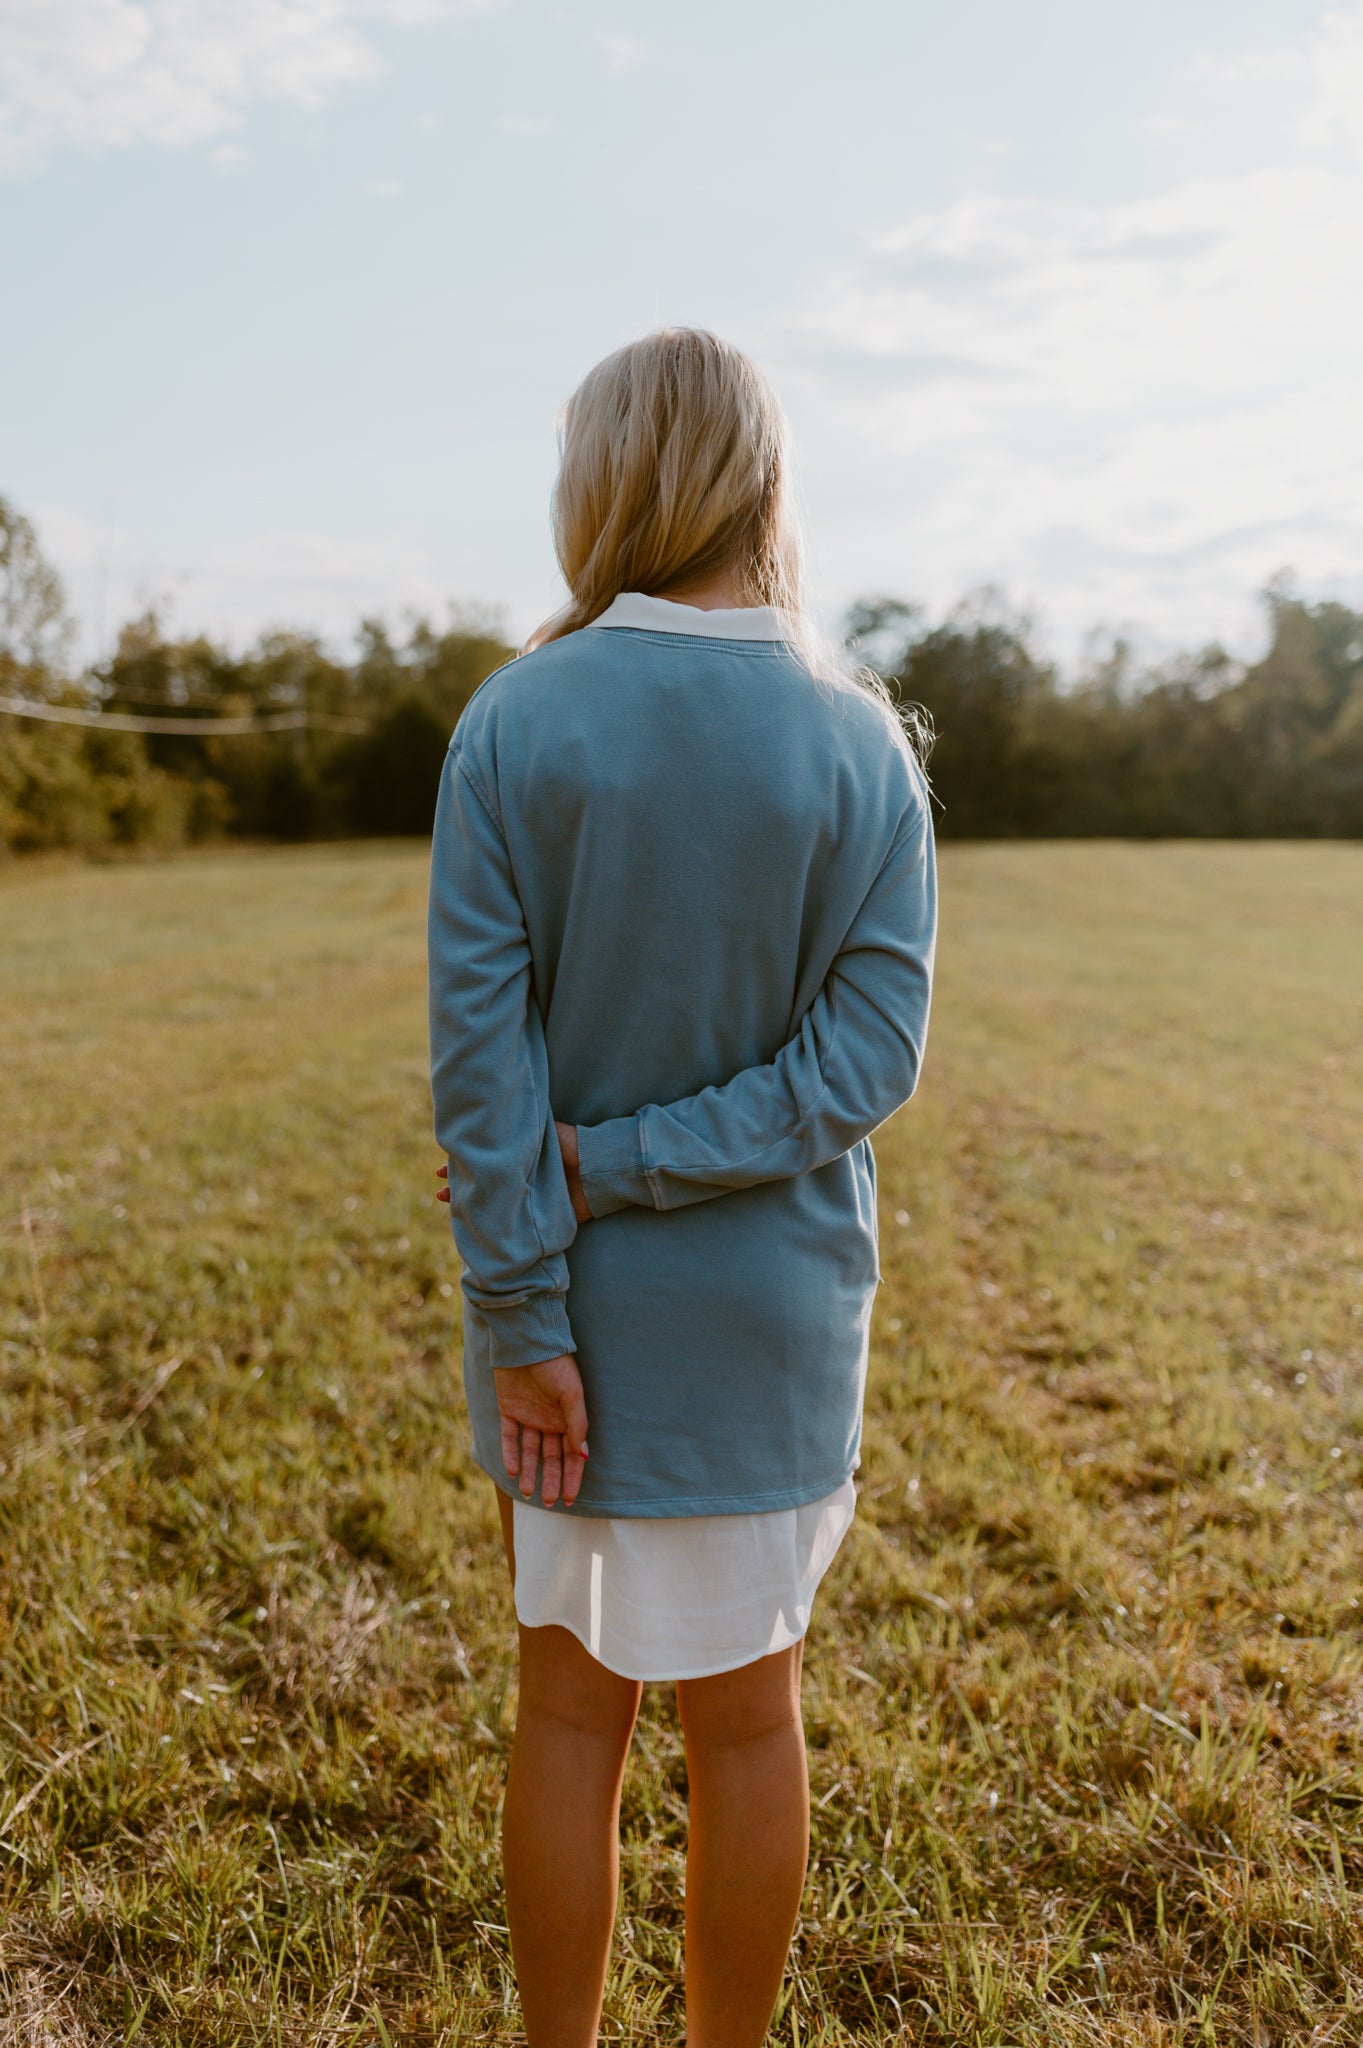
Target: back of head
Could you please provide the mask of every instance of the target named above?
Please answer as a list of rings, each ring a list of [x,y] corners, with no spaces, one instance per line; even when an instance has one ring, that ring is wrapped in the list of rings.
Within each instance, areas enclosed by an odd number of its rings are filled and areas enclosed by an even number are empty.
[[[915,721],[902,719],[881,680],[824,642],[804,604],[802,541],[786,416],[768,380],[742,352],[706,330],[669,326],[626,345],[596,364],[570,398],[561,417],[561,462],[551,504],[555,550],[571,596],[566,606],[532,635],[531,648],[590,626],[623,591],[667,598],[727,576],[738,605],[771,606],[781,614],[783,640],[824,688],[859,684],[889,713],[899,738],[917,745],[923,735]]]
[[[617,350],[592,369],[563,409],[562,458],[553,500],[554,545],[572,597],[542,637],[553,638],[592,623],[623,590],[663,596],[728,572],[740,603],[802,609],[800,536],[790,499],[789,436],[784,414],[767,380],[741,352],[705,330],[667,327]]]

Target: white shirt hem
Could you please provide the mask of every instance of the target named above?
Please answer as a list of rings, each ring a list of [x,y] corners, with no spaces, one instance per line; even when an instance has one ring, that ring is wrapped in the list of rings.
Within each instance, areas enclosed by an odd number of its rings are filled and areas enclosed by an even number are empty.
[[[857,1494],[851,1477],[820,1499],[777,1511],[658,1519],[557,1516],[522,1500],[513,1501],[516,1614],[522,1626],[565,1626],[597,1661],[624,1678],[665,1683],[739,1668],[794,1645],[807,1631],[816,1590],[853,1521]]]

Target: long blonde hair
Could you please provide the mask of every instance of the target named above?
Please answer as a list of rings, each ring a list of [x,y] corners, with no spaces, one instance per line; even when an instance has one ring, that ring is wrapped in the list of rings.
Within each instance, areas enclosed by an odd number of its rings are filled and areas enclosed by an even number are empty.
[[[771,606],[782,615],[783,640],[821,686],[858,685],[877,698],[923,754],[917,718],[901,711],[879,677],[824,640],[805,606],[802,528],[786,416],[768,380],[744,353],[706,330],[668,326],[616,350],[589,371],[560,414],[560,466],[551,501],[555,550],[570,593],[568,603],[533,634],[525,651],[588,627],[626,590],[662,597],[728,570],[741,605]]]

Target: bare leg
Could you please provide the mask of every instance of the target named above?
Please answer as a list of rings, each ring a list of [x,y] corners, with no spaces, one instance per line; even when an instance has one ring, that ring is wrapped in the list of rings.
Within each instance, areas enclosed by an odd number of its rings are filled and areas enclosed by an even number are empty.
[[[677,1701],[686,1747],[690,1792],[690,1823],[685,1902],[687,2048],[761,2048],[779,1993],[803,1891],[809,1847],[809,1794],[800,1698],[803,1640],[789,1649],[715,1677],[677,1682]]]
[[[596,2048],[618,1889],[620,1795],[625,1762],[643,1687],[601,1666],[569,1630],[556,1626],[527,1628],[520,1624],[520,1700],[503,1808],[502,1847],[507,1917],[528,2048]],[[514,1585],[512,1501],[498,1488],[504,1535]]]

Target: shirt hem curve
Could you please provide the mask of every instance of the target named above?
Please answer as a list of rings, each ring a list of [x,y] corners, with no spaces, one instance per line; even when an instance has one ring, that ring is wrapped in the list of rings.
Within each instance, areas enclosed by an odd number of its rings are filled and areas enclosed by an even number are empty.
[[[743,1657],[737,1663],[727,1662],[708,1665],[701,1669],[680,1671],[671,1669],[667,1673],[635,1672],[622,1671],[618,1665],[611,1664],[592,1650],[581,1632],[570,1623],[552,1624],[565,1627],[595,1661],[618,1676],[637,1683],[663,1684],[693,1680],[743,1668],[770,1655],[779,1654],[804,1638],[808,1630],[808,1623],[785,1643],[750,1657]],[[521,1624],[530,1628],[538,1624]]]

